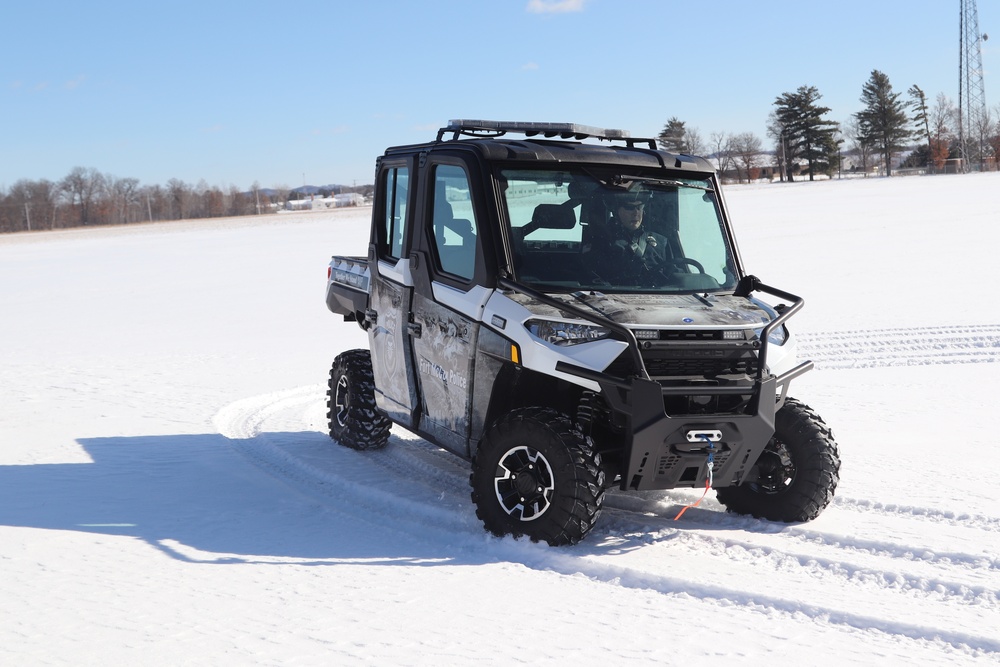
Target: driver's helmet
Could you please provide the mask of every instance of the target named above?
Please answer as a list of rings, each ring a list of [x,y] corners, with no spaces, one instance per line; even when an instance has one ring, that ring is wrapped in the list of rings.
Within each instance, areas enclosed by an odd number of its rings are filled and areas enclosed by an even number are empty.
[[[612,194],[608,197],[607,204],[608,208],[613,212],[622,206],[626,207],[643,206],[649,203],[650,197],[650,193],[646,191],[640,191],[629,191]]]

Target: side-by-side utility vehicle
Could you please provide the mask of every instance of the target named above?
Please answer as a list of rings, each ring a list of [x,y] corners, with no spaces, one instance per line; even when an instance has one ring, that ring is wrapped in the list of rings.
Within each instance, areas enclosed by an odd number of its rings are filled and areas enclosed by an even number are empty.
[[[340,444],[361,450],[385,447],[394,423],[471,462],[471,493],[478,517],[492,534],[522,536],[556,545],[576,543],[590,532],[601,512],[607,490],[715,489],[719,502],[731,511],[773,521],[811,521],[830,503],[839,479],[839,452],[830,430],[813,410],[787,395],[790,382],[813,367],[795,359],[795,341],[785,322],[803,306],[802,298],[767,285],[744,270],[714,167],[704,159],[657,150],[655,139],[632,138],[627,132],[569,124],[457,120],[440,130],[433,142],[389,148],[378,160],[368,257],[333,256],[328,273],[326,306],[366,330],[371,349],[346,351],[334,360],[329,383],[329,433]],[[773,296],[771,306],[756,295]]]

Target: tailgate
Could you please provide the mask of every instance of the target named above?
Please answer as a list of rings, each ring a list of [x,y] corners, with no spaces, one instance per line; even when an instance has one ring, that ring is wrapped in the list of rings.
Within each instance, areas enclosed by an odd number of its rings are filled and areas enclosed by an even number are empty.
[[[363,315],[368,303],[368,294],[370,275],[367,258],[363,257],[347,257],[333,256],[329,265],[326,298],[327,308],[334,313],[343,315],[346,320],[353,321],[357,319],[357,314]]]

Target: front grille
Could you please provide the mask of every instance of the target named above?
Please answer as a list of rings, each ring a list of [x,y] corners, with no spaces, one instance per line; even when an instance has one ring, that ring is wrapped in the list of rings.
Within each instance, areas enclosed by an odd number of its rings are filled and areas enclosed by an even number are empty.
[[[657,339],[640,338],[638,347],[649,377],[671,391],[664,394],[664,411],[670,415],[743,414],[753,406],[751,398],[756,388],[755,378],[759,370],[758,345],[751,331],[744,339],[726,340],[722,330],[661,330]],[[605,371],[610,376],[625,378],[636,372],[630,352],[625,350]],[[726,393],[714,394],[713,389],[725,389]],[[670,467],[670,461],[663,461],[660,465]]]
[[[714,330],[659,330],[658,340],[679,341],[692,341],[721,340],[721,332]]]
[[[723,331],[713,330],[660,330],[659,341],[640,341],[640,350],[649,375],[656,378],[689,377],[712,379],[722,376],[751,375],[757,373],[758,363],[757,351],[749,340],[723,341]]]
[[[758,371],[758,348],[755,339],[724,340],[722,330],[679,329],[675,330],[660,330],[656,340],[642,339],[638,341],[639,350],[647,371],[651,378],[663,381],[674,380],[712,380],[733,381],[735,376],[755,376]],[[605,371],[610,374],[624,377],[635,371],[628,352],[624,352]]]
[[[650,376],[654,378],[683,377],[696,377],[710,379],[725,375],[752,375],[756,373],[758,365],[756,356],[751,353],[737,354],[713,351],[704,355],[692,352],[669,354],[658,352],[655,357],[651,354],[643,353],[643,359]]]

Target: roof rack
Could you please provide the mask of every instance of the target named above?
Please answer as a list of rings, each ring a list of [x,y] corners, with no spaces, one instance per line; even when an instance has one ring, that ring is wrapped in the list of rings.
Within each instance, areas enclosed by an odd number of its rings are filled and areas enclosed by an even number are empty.
[[[611,141],[624,141],[631,148],[636,142],[647,143],[652,150],[656,148],[655,139],[632,138],[628,131],[616,129],[607,129],[571,123],[478,120],[460,119],[450,121],[446,127],[439,129],[437,137],[438,142],[442,141],[446,133],[453,133],[452,140],[458,140],[460,136],[483,138],[495,138],[510,133],[522,134],[529,138],[540,135],[545,138],[575,139],[580,140],[590,138]]]

